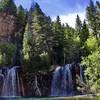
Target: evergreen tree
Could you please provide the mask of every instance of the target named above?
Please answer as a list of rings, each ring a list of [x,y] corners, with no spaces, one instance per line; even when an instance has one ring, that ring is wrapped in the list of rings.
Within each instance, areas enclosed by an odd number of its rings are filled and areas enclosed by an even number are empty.
[[[31,46],[32,41],[32,37],[30,32],[29,29],[29,24],[27,24],[25,30],[25,32],[23,38],[23,55],[25,60],[29,60],[32,52],[31,53],[32,44]]]
[[[65,38],[64,45],[64,51],[65,59],[65,63],[68,63],[79,62],[79,56],[80,44],[79,37],[76,37],[76,30],[68,25],[67,23],[64,29]]]
[[[88,39],[89,35],[89,32],[85,19],[82,26],[81,34],[80,35],[80,39],[81,45],[84,45],[85,41]]]
[[[22,33],[25,31],[22,31],[25,26],[27,21],[26,16],[27,18],[27,12],[22,6],[21,4],[17,9],[17,31],[20,31]]]
[[[80,53],[81,51],[81,57],[86,56],[89,54],[89,53],[85,45],[86,42],[89,37],[89,30],[85,21],[85,19],[82,26],[82,28],[80,36],[80,44],[81,48]]]
[[[64,31],[66,35],[67,38],[76,38],[75,35],[75,29],[71,27],[67,24],[64,26]]]
[[[58,64],[63,64],[64,62],[64,30],[61,24],[60,18],[58,15],[55,22],[54,22],[52,27],[54,35],[53,38],[53,48],[54,58],[55,60],[54,59],[55,62],[53,63]]]
[[[13,0],[2,0],[0,3],[0,12],[5,12],[9,14],[16,15],[16,10],[17,12],[16,6],[17,5],[15,5]]]
[[[28,46],[26,50],[22,50],[25,51],[26,51],[26,53],[24,53],[24,55],[26,54],[26,56],[28,55],[29,63],[29,65],[33,67],[34,68],[39,69],[37,68],[41,69],[43,64],[44,67],[49,65],[50,64],[51,56],[51,47],[52,49],[51,44],[52,46],[51,41],[51,21],[50,17],[45,16],[45,15],[42,11],[37,3],[34,5],[33,3],[32,5],[29,12],[28,17],[28,33],[27,31],[24,33],[23,48],[23,49],[26,48],[25,45],[30,46],[30,48],[31,49],[27,50],[28,48]],[[27,42],[24,42],[27,40],[28,36],[32,36],[30,37],[29,41],[30,41],[28,45]],[[25,34],[29,34],[28,35],[27,37]],[[27,51],[30,51],[31,52],[29,52]],[[48,61],[49,58],[49,63]],[[27,55],[27,52],[28,52],[28,53]],[[40,61],[37,61],[38,60]],[[39,62],[41,63],[38,63]]]
[[[89,27],[92,31],[93,35],[97,38],[98,38],[97,35],[98,34],[97,31],[97,15],[96,11],[97,13],[96,8],[92,0],[90,0],[89,6],[87,7],[86,11],[86,15]]]
[[[49,52],[50,54],[51,50],[51,43],[49,42],[53,41],[51,39],[52,34],[51,29],[51,21],[50,17],[47,17],[42,11],[37,3],[35,5],[33,4],[29,12],[29,21],[28,19],[30,26],[30,30],[32,34],[33,39],[35,44],[35,49],[38,55],[39,54],[40,54],[44,52]]]
[[[41,54],[43,50],[43,46],[44,48],[42,41],[43,43],[42,38],[44,35],[43,31],[42,33],[43,28],[44,24],[43,26],[44,22],[44,15],[40,8],[38,4],[37,3],[34,5],[33,4],[29,12],[29,18],[30,30],[32,34],[33,39],[35,43],[35,49],[39,55],[40,54]],[[34,6],[34,10],[33,7]]]
[[[77,14],[76,21],[75,29],[76,31],[76,38],[78,38],[79,40],[79,44],[81,45],[78,45],[78,51],[77,58],[77,62],[80,62],[81,60],[82,54],[83,56],[82,44],[80,43],[80,37],[83,37],[80,35],[84,34],[82,32],[82,23],[79,16]]]
[[[96,6],[97,14],[96,12],[97,16],[97,25],[96,23],[97,29],[97,37],[100,37],[100,5],[99,1],[96,1]]]
[[[32,70],[35,70],[36,72],[37,68],[41,68],[42,64],[41,66],[41,60],[39,56],[38,56],[36,51],[35,50],[35,46],[31,31],[30,30],[30,26],[28,22],[25,29],[25,31],[23,39],[23,51],[22,49],[23,55],[23,59],[25,68],[23,69],[25,69],[29,72],[32,72]]]
[[[46,19],[44,21],[42,33],[45,35],[42,35],[43,46],[44,44],[45,46],[44,47],[44,51],[48,53],[49,58],[50,62],[48,63],[53,64],[53,54],[52,56],[53,50],[52,52],[53,44],[53,36],[54,38],[52,30],[52,25],[51,18],[50,17],[46,17],[46,15],[44,19]]]
[[[82,27],[82,23],[80,19],[79,15],[77,15],[76,20],[75,28],[76,30],[76,35],[80,35]]]
[[[22,47],[23,35],[24,33],[27,20],[27,11],[20,5],[17,9],[17,16],[16,20],[17,18],[16,22],[17,26],[16,27],[15,40],[15,41],[20,47],[21,49]]]

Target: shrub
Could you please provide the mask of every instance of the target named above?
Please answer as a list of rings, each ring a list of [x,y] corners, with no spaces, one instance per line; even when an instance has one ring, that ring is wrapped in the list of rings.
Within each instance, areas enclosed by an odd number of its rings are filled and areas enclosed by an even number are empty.
[[[97,91],[100,92],[100,48],[99,48],[87,57],[84,57],[82,63],[83,65],[84,63],[87,67],[85,71],[86,78],[88,83],[93,91]]]
[[[12,64],[12,60],[16,49],[15,45],[11,43],[2,43],[1,41],[0,46],[0,66],[8,66]]]

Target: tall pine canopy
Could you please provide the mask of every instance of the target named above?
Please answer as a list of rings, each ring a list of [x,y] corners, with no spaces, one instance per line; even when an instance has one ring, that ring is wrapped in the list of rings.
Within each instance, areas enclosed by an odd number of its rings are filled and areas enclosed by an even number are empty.
[[[89,36],[89,30],[87,26],[85,19],[82,26],[81,35],[80,33],[80,38],[81,44],[85,43],[86,39],[87,40]]]
[[[79,15],[77,15],[76,20],[75,28],[76,30],[76,34],[79,35],[81,31],[82,27],[82,23],[80,19]]]
[[[60,18],[58,15],[55,22],[53,22],[53,24],[52,28],[54,36],[53,37],[53,47],[54,59],[56,59],[54,63],[64,64],[64,37],[65,39],[64,34],[64,30],[62,25],[61,24]]]
[[[93,35],[97,38],[97,25],[96,27],[97,23],[97,19],[96,12],[96,8],[93,1],[91,0],[90,1],[90,2],[86,10],[86,15],[88,22],[89,27],[92,31]]]

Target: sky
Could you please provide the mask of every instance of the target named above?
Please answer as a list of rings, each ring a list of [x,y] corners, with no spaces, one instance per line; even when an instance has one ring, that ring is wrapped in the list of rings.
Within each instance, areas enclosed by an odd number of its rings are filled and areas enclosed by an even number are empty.
[[[79,15],[81,20],[83,21],[85,18],[85,11],[86,7],[89,3],[90,0],[15,0],[16,5],[19,6],[20,4],[25,8],[29,9],[31,4],[31,3],[35,1],[36,2],[40,5],[40,7],[44,13],[48,16],[51,16],[52,20],[55,20],[56,16],[57,16],[59,15],[61,19],[61,22],[64,23],[68,23],[70,26],[75,27],[75,21],[77,13]],[[92,0],[95,2],[97,0]],[[99,2],[100,0],[98,0]]]

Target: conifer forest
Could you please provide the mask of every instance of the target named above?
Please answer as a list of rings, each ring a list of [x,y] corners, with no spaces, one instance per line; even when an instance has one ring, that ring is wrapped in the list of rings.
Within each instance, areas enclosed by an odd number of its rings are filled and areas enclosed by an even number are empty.
[[[32,2],[31,6],[29,10],[24,9],[22,5],[16,7],[15,0],[0,0],[0,96],[19,96],[30,97],[53,96],[64,96],[95,93],[95,94],[100,93],[100,2],[98,1],[94,2],[91,0],[86,8],[85,13],[85,18],[82,22],[79,15],[76,16],[75,28],[71,27],[68,23],[61,23],[60,15],[56,16],[56,19],[54,20],[49,16],[46,15],[41,8],[38,3]],[[12,80],[11,82],[8,80]],[[9,92],[15,90],[13,92]],[[8,92],[4,92],[7,91],[8,89]],[[14,86],[13,84],[14,81]]]

